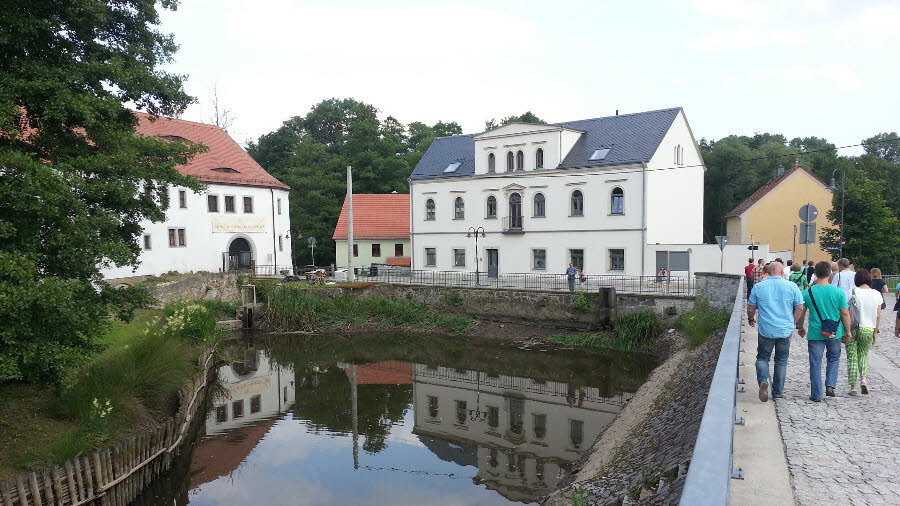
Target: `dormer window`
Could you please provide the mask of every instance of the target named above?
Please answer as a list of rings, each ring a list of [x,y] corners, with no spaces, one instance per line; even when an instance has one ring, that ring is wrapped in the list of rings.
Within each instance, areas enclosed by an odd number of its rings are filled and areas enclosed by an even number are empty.
[[[514,155],[512,151],[507,152],[507,172],[511,172],[515,170],[514,159]]]
[[[524,153],[520,150],[519,150],[516,155],[516,169],[519,170],[524,170]]]
[[[451,163],[445,168],[443,172],[446,173],[454,173],[460,167],[461,163],[462,162],[454,162],[452,163]]]
[[[609,153],[611,149],[609,148],[600,148],[595,150],[592,154],[589,159],[591,161],[600,161],[605,159]]]
[[[544,156],[543,149],[539,147],[536,151],[535,156],[535,168],[538,169],[542,169],[544,166]]]
[[[219,167],[217,168],[213,168],[212,170],[216,172],[231,174],[233,174],[240,173],[236,170],[228,167]]]
[[[162,136],[158,136],[158,138],[169,141],[173,142],[177,142],[186,143],[190,142],[189,140],[183,137],[175,135],[160,135]]]

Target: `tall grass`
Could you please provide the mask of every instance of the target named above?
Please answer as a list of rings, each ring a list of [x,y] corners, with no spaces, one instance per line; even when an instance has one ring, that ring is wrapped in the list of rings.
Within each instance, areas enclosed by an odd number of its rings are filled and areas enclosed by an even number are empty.
[[[697,301],[694,309],[683,313],[676,323],[677,328],[687,334],[690,338],[691,346],[696,347],[705,342],[708,337],[716,333],[725,329],[728,325],[730,318],[730,312],[723,308],[712,307],[706,299],[701,299]]]
[[[311,294],[303,288],[286,285],[272,288],[269,293],[268,304],[263,313],[265,320],[278,331],[310,331],[325,330],[345,324],[386,324],[409,330],[440,331],[458,335],[468,330],[473,320],[461,315],[450,315],[437,312],[420,303],[406,302],[384,297],[355,298],[344,295],[322,297]]]
[[[661,319],[655,313],[648,311],[643,311],[621,316],[614,321],[614,331],[550,336],[550,340],[569,347],[583,349],[603,349],[627,352],[650,352],[654,351],[653,340],[662,329]]]

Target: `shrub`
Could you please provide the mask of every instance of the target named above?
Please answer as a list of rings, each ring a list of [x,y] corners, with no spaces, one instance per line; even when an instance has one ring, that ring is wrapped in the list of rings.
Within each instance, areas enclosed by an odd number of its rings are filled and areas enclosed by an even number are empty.
[[[661,331],[662,327],[661,321],[658,315],[651,311],[641,311],[620,316],[615,319],[614,324],[617,332],[628,336],[632,336],[637,339],[646,340],[653,338]]]
[[[458,290],[450,289],[446,289],[444,296],[444,300],[447,305],[452,306],[462,306],[463,302],[463,296]]]
[[[573,297],[573,299],[570,305],[571,308],[579,312],[584,313],[588,312],[590,308],[590,294],[582,292]]]
[[[687,334],[690,338],[692,348],[696,347],[705,342],[708,337],[726,328],[730,319],[730,312],[725,309],[711,306],[707,299],[701,299],[697,301],[694,309],[683,313],[676,323],[676,327]]]
[[[184,339],[190,342],[206,342],[211,341],[218,337],[219,333],[213,313],[201,303],[192,301],[178,301],[166,305],[163,309],[163,317],[158,327],[146,329],[148,333],[160,333],[165,337],[172,339]]]
[[[235,318],[236,316],[237,305],[236,303],[217,300],[200,300],[196,302],[206,308],[210,313],[214,319]]]

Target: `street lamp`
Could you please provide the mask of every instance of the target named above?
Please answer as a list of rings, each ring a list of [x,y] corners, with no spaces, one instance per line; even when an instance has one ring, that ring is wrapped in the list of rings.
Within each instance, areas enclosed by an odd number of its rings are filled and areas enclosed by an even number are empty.
[[[840,258],[844,258],[843,251],[843,241],[844,219],[845,196],[846,184],[846,173],[840,169],[834,169],[828,188],[832,192],[837,190],[835,177],[835,173],[840,172],[841,174],[841,207],[839,239],[839,248]]]
[[[469,227],[467,234],[467,238],[470,238],[474,236],[475,246],[476,277],[476,286],[480,286],[480,273],[479,266],[478,247],[478,243],[479,231],[482,238],[486,236],[484,227]]]

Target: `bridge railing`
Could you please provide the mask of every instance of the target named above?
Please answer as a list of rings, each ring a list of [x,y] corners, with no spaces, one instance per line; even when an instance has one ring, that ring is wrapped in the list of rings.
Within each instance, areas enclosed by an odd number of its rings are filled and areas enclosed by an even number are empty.
[[[742,276],[736,290],[736,295],[729,322],[719,355],[689,467],[680,503],[684,506],[711,505],[724,505],[729,503],[730,480],[742,476],[740,470],[734,469],[733,456],[733,443],[734,425],[744,422],[736,416],[736,396],[739,384],[739,369],[741,345],[741,330],[745,283]]]

